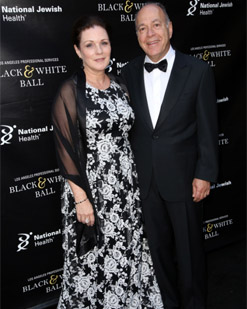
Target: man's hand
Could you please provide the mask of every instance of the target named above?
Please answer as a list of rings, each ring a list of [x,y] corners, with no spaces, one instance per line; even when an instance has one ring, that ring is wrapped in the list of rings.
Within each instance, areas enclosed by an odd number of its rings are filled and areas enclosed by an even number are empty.
[[[193,192],[192,197],[194,202],[198,202],[205,198],[206,197],[210,194],[210,182],[203,180],[195,178],[194,179],[192,184]]]

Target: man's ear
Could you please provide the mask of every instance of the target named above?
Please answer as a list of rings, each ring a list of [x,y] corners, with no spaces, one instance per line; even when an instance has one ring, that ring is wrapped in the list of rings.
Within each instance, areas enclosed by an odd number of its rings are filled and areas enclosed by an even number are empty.
[[[169,37],[169,39],[171,39],[173,34],[173,26],[171,20],[168,25]]]

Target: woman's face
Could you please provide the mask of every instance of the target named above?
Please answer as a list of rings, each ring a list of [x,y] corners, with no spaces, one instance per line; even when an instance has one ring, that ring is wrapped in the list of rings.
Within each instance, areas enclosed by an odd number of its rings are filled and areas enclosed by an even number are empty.
[[[76,52],[79,57],[83,60],[84,70],[87,71],[100,71],[105,70],[110,61],[111,47],[108,35],[106,30],[100,26],[93,26],[93,27],[82,31],[81,33],[80,44],[79,49],[75,44],[74,47]]]

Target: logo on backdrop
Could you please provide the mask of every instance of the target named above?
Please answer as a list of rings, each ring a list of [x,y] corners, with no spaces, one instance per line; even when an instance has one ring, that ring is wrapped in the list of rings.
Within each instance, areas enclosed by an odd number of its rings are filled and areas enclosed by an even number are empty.
[[[63,8],[60,6],[54,6],[44,7],[39,5],[35,6],[24,7],[16,6],[6,6],[2,5],[1,7],[2,19],[3,22],[12,22],[10,23],[17,22],[25,22],[30,15],[34,13],[40,14],[50,13],[54,14],[63,12]]]
[[[220,230],[228,227],[234,224],[233,219],[229,218],[229,215],[225,215],[220,217],[211,219],[204,222],[203,225],[203,231],[205,240],[217,237],[220,235]]]
[[[21,237],[18,238],[19,243],[18,245],[17,252],[24,250],[27,250],[27,248],[29,244],[29,241],[31,234],[32,236],[32,232],[28,233],[30,234],[25,233],[21,233],[17,234]]]
[[[131,22],[135,21],[135,16],[136,12],[146,3],[137,3],[133,1],[129,0],[126,0],[121,3],[112,3],[114,4],[108,3],[99,3],[97,4],[97,8],[98,12],[120,12],[120,21],[123,22]]]
[[[109,73],[113,71],[114,70],[118,76],[119,75],[121,74],[121,69],[129,62],[124,62],[116,61],[116,58],[112,58],[110,61],[109,65],[108,65],[107,69]]]
[[[1,69],[0,78],[14,78],[19,80],[19,88],[34,87],[41,87],[45,85],[45,81],[43,80],[44,76],[56,75],[63,74],[67,73],[67,69],[66,65],[56,65],[56,63],[60,61],[59,58],[44,58],[40,59],[34,59],[12,60],[0,61],[0,67]],[[52,65],[48,65],[49,62]]]
[[[45,293],[48,293],[61,289],[62,276],[63,268],[58,268],[60,269],[53,270],[46,273],[39,274],[31,277],[27,278],[27,283],[26,285],[22,287],[22,292],[25,293],[38,289],[44,289]]]
[[[229,101],[229,97],[228,96],[224,96],[226,97],[220,98],[217,99],[217,103],[221,103],[228,102]]]
[[[224,182],[211,185],[210,189],[212,190],[213,189],[218,189],[224,187],[231,186],[232,184],[232,183],[229,179],[228,181],[224,181]]]
[[[224,133],[220,133],[219,136],[219,141],[218,139],[219,146],[221,146],[228,145],[230,142],[228,137],[227,136],[226,137]]]
[[[60,229],[53,231],[49,232],[45,232],[41,234],[33,234],[33,232],[27,233],[19,233],[18,236],[19,236],[18,239],[17,252],[25,251],[31,247],[38,247],[53,243],[55,239],[56,238],[61,236],[61,229]]]
[[[27,129],[19,128],[15,125],[9,126],[11,125],[1,125],[1,146],[11,144],[12,140],[17,138],[17,141],[20,143],[26,142],[39,141],[41,137],[45,134],[53,131],[53,126],[51,125],[49,126],[47,125],[43,127],[32,128],[32,127]]]
[[[15,184],[10,186],[9,187],[9,194],[17,194],[25,192],[32,191],[33,192],[36,199],[45,197],[56,193],[56,187],[59,185],[63,178],[60,174],[58,174],[59,170],[58,168],[54,170],[49,170],[41,172],[14,178],[14,180]]]
[[[7,125],[1,125],[1,146],[7,144],[11,144],[11,139],[12,141],[14,129],[16,129],[16,125],[11,126]]]
[[[187,16],[203,15],[206,16],[213,15],[215,11],[219,9],[232,8],[233,6],[233,2],[222,2],[212,3],[206,2],[208,3],[201,2],[201,0],[192,0],[194,1],[189,1],[189,7],[187,11]]]
[[[191,1],[189,2],[190,6],[188,10],[187,16],[194,16],[194,14],[197,8],[197,6],[200,0],[193,0],[195,1]]]
[[[190,48],[191,52],[191,55],[204,61],[208,63],[211,67],[215,67],[217,63],[218,59],[231,57],[231,50],[227,48],[226,44],[219,44],[215,45],[211,45],[192,47]]]

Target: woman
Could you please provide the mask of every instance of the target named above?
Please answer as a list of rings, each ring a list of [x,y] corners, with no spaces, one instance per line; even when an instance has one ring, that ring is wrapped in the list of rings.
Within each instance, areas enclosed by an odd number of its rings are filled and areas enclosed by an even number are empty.
[[[82,60],[83,67],[62,85],[53,106],[52,114],[58,161],[61,172],[65,179],[62,185],[63,244],[65,254],[63,282],[58,308],[102,308],[106,309],[119,308],[163,308],[159,289],[156,280],[148,247],[143,235],[143,228],[141,218],[141,212],[136,170],[128,138],[128,133],[134,121],[134,114],[128,103],[128,95],[115,80],[106,75],[105,70],[110,61],[111,47],[105,23],[98,17],[89,16],[78,20],[74,26],[73,35],[74,47],[77,54]]]

